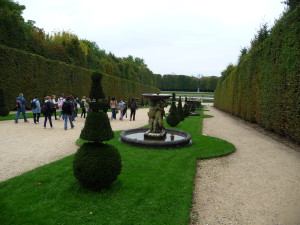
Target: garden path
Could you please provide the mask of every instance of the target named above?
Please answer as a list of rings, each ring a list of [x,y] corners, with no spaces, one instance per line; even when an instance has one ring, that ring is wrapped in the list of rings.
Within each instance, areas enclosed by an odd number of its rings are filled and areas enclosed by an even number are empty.
[[[74,153],[78,150],[74,140],[79,138],[80,133],[84,125],[85,119],[79,116],[74,123],[75,127],[74,129],[64,130],[63,120],[52,120],[53,124],[53,128],[50,128],[49,121],[45,130],[43,127],[44,118],[41,118],[39,124],[34,124],[33,119],[29,119],[30,123],[24,123],[22,118],[17,125],[13,120],[0,121],[0,182],[8,179],[43,165],[57,160]],[[130,110],[128,110],[128,118],[124,118],[124,121],[116,120],[111,121],[112,130],[123,130],[137,128],[146,125],[148,122],[148,118],[147,113],[150,109],[144,108],[137,109],[135,121],[130,121],[129,116]],[[108,113],[109,119],[111,114]],[[68,126],[70,129],[70,125],[68,122]]]
[[[230,155],[225,157],[199,161],[195,182],[193,209],[191,213],[191,224],[212,225],[220,224],[259,225],[300,225],[300,157],[299,146],[288,146],[280,141],[274,139],[274,136],[267,132],[261,132],[253,128],[253,125],[236,118],[213,107],[209,104],[206,114],[213,115],[213,118],[204,119],[203,133],[207,135],[220,138],[228,141],[235,145],[236,151]]]

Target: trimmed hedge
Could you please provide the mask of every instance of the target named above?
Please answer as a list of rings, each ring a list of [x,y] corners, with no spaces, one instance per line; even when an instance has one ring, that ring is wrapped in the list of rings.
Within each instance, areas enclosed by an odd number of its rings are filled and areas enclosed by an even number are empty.
[[[300,59],[300,44],[299,40],[300,28],[300,7],[297,7],[294,11],[287,13],[279,20],[272,29],[269,35],[260,45],[252,47],[248,53],[240,59],[239,63],[227,78],[223,81],[219,83],[214,96],[214,106],[249,121],[254,122],[278,134],[283,135],[299,143],[300,143],[300,69],[299,65]]]
[[[66,95],[88,96],[91,85],[90,75],[93,71],[80,67],[71,65],[54,60],[47,59],[41,56],[1,45],[0,46],[0,89],[3,89],[6,94],[8,104],[11,109],[15,108],[15,98],[22,92],[29,103],[31,97],[37,96],[42,100],[44,96],[54,94],[58,96],[63,93]],[[159,89],[124,79],[105,74],[103,75],[102,84],[105,95],[113,97],[127,99],[133,97],[138,97],[144,93],[158,93]]]

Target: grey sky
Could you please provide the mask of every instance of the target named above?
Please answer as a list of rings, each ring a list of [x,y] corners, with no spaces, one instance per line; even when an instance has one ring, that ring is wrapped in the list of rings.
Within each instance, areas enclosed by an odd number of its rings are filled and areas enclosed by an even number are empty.
[[[230,63],[236,63],[241,48],[249,46],[251,40],[257,32],[261,24],[267,22],[271,26],[284,10],[284,5],[281,0],[226,0],[216,0],[212,1],[202,0],[121,0],[18,0],[19,3],[27,6],[22,16],[27,20],[34,20],[39,28],[43,28],[48,33],[65,30],[74,33],[81,39],[85,39],[96,42],[100,48],[112,53],[119,57],[133,56],[143,58],[148,66],[154,73],[165,74],[203,75],[208,76],[220,76],[220,72]]]

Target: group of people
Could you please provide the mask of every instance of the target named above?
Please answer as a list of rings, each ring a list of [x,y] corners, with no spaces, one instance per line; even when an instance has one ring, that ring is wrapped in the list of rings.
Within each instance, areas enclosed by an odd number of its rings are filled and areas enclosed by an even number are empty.
[[[71,129],[74,128],[73,122],[77,116],[79,107],[82,109],[81,118],[84,117],[85,119],[87,113],[89,109],[89,105],[90,99],[83,96],[80,102],[78,97],[70,96],[66,97],[62,94],[57,100],[55,95],[45,97],[43,104],[42,105],[37,96],[34,97],[30,103],[30,105],[33,115],[33,119],[35,124],[39,124],[40,114],[43,113],[44,115],[44,128],[46,128],[48,120],[50,127],[53,127],[52,120],[52,114],[56,120],[63,118],[64,121],[64,129],[67,130],[68,120],[70,123]],[[19,115],[22,113],[25,122],[29,122],[26,116],[26,109],[25,107],[27,102],[22,93],[16,98],[17,106],[17,113],[15,119],[15,123],[18,123]],[[57,110],[59,111],[59,115],[57,117]]]
[[[128,102],[124,102],[121,98],[118,103],[117,100],[115,98],[111,98],[113,99],[110,102],[110,107],[112,112],[111,119],[111,120],[115,119],[116,121],[116,116],[119,112],[120,115],[119,118],[121,121],[126,114],[126,118],[127,116],[127,109],[130,108],[130,121],[133,120],[134,122],[135,118],[136,111],[138,108],[137,102],[135,98],[133,98]]]
[[[42,112],[44,115],[44,128],[46,129],[47,124],[48,120],[50,127],[53,127],[52,120],[52,115],[57,120],[62,118],[64,121],[64,129],[67,130],[68,128],[68,121],[69,121],[71,129],[75,128],[73,122],[77,116],[78,112],[78,109],[82,108],[81,118],[84,117],[85,118],[87,113],[89,110],[89,105],[90,99],[83,96],[81,100],[76,96],[70,96],[66,97],[62,94],[57,100],[56,95],[46,96],[42,104],[36,95],[31,101],[30,105],[33,115],[33,119],[35,124],[39,124],[40,116]],[[116,115],[119,113],[120,117],[118,118],[122,121],[125,114],[127,118],[127,109],[130,108],[130,121],[135,119],[135,115],[138,108],[137,102],[135,98],[133,98],[128,102],[126,102],[121,99],[118,101],[113,97],[110,102],[110,107],[112,111],[111,120],[116,119]],[[26,107],[27,102],[22,93],[20,93],[16,100],[17,111],[15,119],[15,123],[18,123],[19,115],[22,113],[25,122],[29,122],[26,116]],[[57,110],[60,113],[57,116]]]

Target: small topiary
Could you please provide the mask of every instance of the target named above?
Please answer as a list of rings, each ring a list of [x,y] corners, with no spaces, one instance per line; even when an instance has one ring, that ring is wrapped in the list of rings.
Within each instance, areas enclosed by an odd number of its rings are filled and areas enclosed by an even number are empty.
[[[3,89],[0,89],[0,116],[7,116],[9,114],[10,110],[7,104],[6,103],[4,95],[4,93]]]
[[[181,121],[183,121],[185,117],[184,114],[182,106],[181,97],[180,95],[179,100],[177,110],[178,115]]]
[[[85,143],[80,147],[74,157],[73,166],[74,175],[80,184],[93,190],[100,190],[104,188],[108,188],[121,172],[121,158],[117,148],[111,145],[100,143],[114,138],[114,134],[111,128],[110,122],[105,110],[107,111],[107,105],[101,84],[102,73],[94,72],[91,77],[92,79],[92,85],[90,94],[90,98],[95,101],[90,103],[90,110],[87,116],[84,127],[81,132],[80,138],[87,141],[91,141],[94,143]],[[98,101],[100,97],[101,101]]]
[[[90,189],[95,190],[100,190],[109,187],[117,178],[121,171],[122,164],[121,163],[121,157],[119,153],[117,148],[112,145],[105,144],[99,143],[84,143],[76,153],[74,159],[73,163],[73,167],[74,175],[81,185]]]
[[[185,99],[185,103],[183,108],[184,116],[187,117],[188,117],[190,113],[189,108],[187,101],[187,96]]]
[[[180,122],[180,119],[177,113],[176,105],[175,102],[176,102],[175,97],[175,93],[173,93],[172,101],[171,106],[169,111],[169,115],[167,116],[166,120],[169,125],[173,127],[177,126]]]

